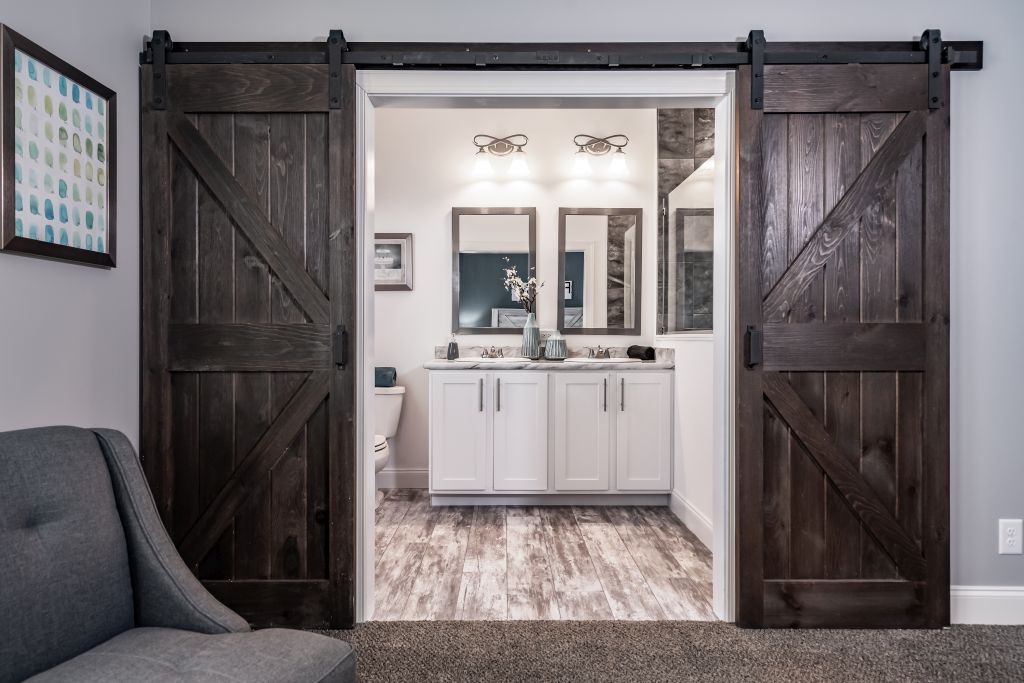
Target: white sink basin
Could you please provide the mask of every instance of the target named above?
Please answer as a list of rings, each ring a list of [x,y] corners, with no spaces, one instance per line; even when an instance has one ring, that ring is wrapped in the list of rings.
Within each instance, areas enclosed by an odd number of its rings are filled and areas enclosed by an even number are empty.
[[[455,359],[456,362],[473,363],[520,363],[531,362],[529,358],[521,357],[486,358],[480,357],[462,357]]]
[[[577,357],[565,358],[565,363],[584,363],[591,364],[614,363],[637,363],[641,362],[641,359],[627,357],[603,358]]]

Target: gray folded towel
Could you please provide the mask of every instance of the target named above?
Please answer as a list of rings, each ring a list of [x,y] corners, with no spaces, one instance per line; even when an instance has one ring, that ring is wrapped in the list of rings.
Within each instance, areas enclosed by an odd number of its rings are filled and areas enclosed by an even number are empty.
[[[379,367],[381,366],[375,368],[375,387],[394,387],[397,383],[397,370],[393,367]]]

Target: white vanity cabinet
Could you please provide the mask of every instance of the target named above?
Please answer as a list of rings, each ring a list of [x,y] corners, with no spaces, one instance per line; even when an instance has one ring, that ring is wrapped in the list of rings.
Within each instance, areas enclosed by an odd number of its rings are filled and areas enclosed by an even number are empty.
[[[551,426],[554,436],[553,450],[555,489],[563,491],[600,492],[609,490],[610,455],[611,451],[610,431],[609,396],[611,375],[604,372],[568,372],[555,374],[553,395],[554,407]]]
[[[430,485],[432,490],[485,492],[490,486],[490,429],[489,372],[459,371],[455,372],[430,373]]]
[[[498,491],[546,491],[548,487],[548,379],[547,373],[513,371],[493,373],[494,400],[493,423],[493,490]]]
[[[616,489],[624,491],[663,491],[671,488],[671,464],[670,459],[672,431],[671,411],[659,407],[671,405],[672,389],[669,375],[664,373],[646,372],[618,372],[616,376],[615,434],[616,448]]]
[[[430,372],[430,485],[432,493],[530,496],[534,494],[665,494],[672,488],[672,371],[665,369],[616,371],[586,370],[442,370]]]

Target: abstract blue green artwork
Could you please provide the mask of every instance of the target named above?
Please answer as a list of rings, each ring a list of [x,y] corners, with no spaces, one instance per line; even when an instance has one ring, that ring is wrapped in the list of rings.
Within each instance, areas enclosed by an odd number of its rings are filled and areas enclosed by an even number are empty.
[[[14,167],[15,231],[21,237],[102,252],[110,242],[105,232],[110,224],[107,179],[111,177],[107,150],[111,148],[105,132],[110,129],[107,103],[104,98],[21,50],[15,48],[13,61],[14,81],[15,163]]]

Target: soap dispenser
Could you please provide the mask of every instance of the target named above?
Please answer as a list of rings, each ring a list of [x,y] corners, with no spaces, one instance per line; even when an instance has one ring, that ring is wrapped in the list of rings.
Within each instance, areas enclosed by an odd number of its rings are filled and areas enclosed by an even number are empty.
[[[459,358],[459,348],[454,334],[452,334],[449,341],[447,349],[447,360],[453,361]]]

